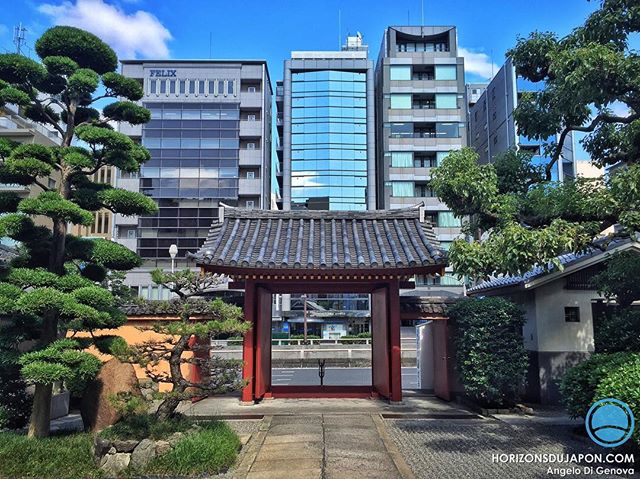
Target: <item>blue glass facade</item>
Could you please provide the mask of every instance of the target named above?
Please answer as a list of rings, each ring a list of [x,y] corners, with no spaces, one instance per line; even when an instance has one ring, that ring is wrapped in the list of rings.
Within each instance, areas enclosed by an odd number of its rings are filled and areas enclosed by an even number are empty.
[[[366,73],[327,70],[292,73],[291,120],[291,208],[301,208],[331,210],[365,210],[367,206],[367,124]]]

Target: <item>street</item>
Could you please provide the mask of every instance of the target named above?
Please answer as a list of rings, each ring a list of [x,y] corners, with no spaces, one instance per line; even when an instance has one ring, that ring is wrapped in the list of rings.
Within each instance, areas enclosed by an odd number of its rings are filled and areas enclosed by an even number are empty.
[[[272,368],[272,385],[276,386],[293,385],[320,385],[320,380],[318,373],[318,368]],[[325,370],[324,385],[371,385],[371,368],[362,367],[354,368],[347,368],[327,367]],[[417,389],[418,385],[417,372],[417,368],[413,367],[402,367],[402,385],[403,389]]]

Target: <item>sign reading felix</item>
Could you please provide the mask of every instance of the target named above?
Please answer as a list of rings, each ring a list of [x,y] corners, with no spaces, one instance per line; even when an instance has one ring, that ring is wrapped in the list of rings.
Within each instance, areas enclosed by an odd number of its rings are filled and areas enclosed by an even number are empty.
[[[177,77],[177,70],[175,69],[151,69],[150,72],[150,77]]]

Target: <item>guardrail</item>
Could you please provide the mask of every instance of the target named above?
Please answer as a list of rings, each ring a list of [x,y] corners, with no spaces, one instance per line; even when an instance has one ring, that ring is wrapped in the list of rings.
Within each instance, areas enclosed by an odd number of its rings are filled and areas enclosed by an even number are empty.
[[[313,345],[317,346],[322,345],[371,345],[372,338],[358,338],[336,339],[306,339],[306,343],[304,339],[278,339],[274,338],[272,341],[272,346],[296,346]],[[216,347],[237,346],[242,346],[243,340],[241,339],[234,339],[230,340],[212,340],[212,346]],[[414,337],[401,338],[401,342],[410,342],[414,343],[417,339]]]

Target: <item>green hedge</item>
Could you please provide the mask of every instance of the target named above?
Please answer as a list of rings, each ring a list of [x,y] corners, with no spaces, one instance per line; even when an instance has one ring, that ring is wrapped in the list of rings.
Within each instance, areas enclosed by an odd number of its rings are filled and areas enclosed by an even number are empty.
[[[627,362],[614,368],[600,381],[595,392],[594,401],[606,398],[614,398],[622,401],[629,405],[635,417],[637,422],[640,421],[640,354],[636,354],[628,358]],[[635,442],[640,446],[640,425],[636,424],[635,432],[633,437]]]
[[[448,308],[448,315],[452,320],[455,330],[456,352],[456,362],[460,379],[466,395],[481,406],[488,407],[509,407],[515,404],[525,381],[528,364],[528,355],[523,345],[522,328],[525,321],[524,315],[516,304],[499,297],[477,299],[473,298],[461,300]]]
[[[594,400],[599,385],[604,378],[625,364],[639,357],[638,354],[621,352],[610,354],[596,354],[567,371],[560,383],[560,391],[563,403],[571,417],[585,417]]]
[[[601,317],[596,320],[594,326],[594,341],[597,352],[609,353],[625,351],[629,351],[640,352],[640,310],[634,309],[629,310],[623,310],[615,313],[610,317]]]

